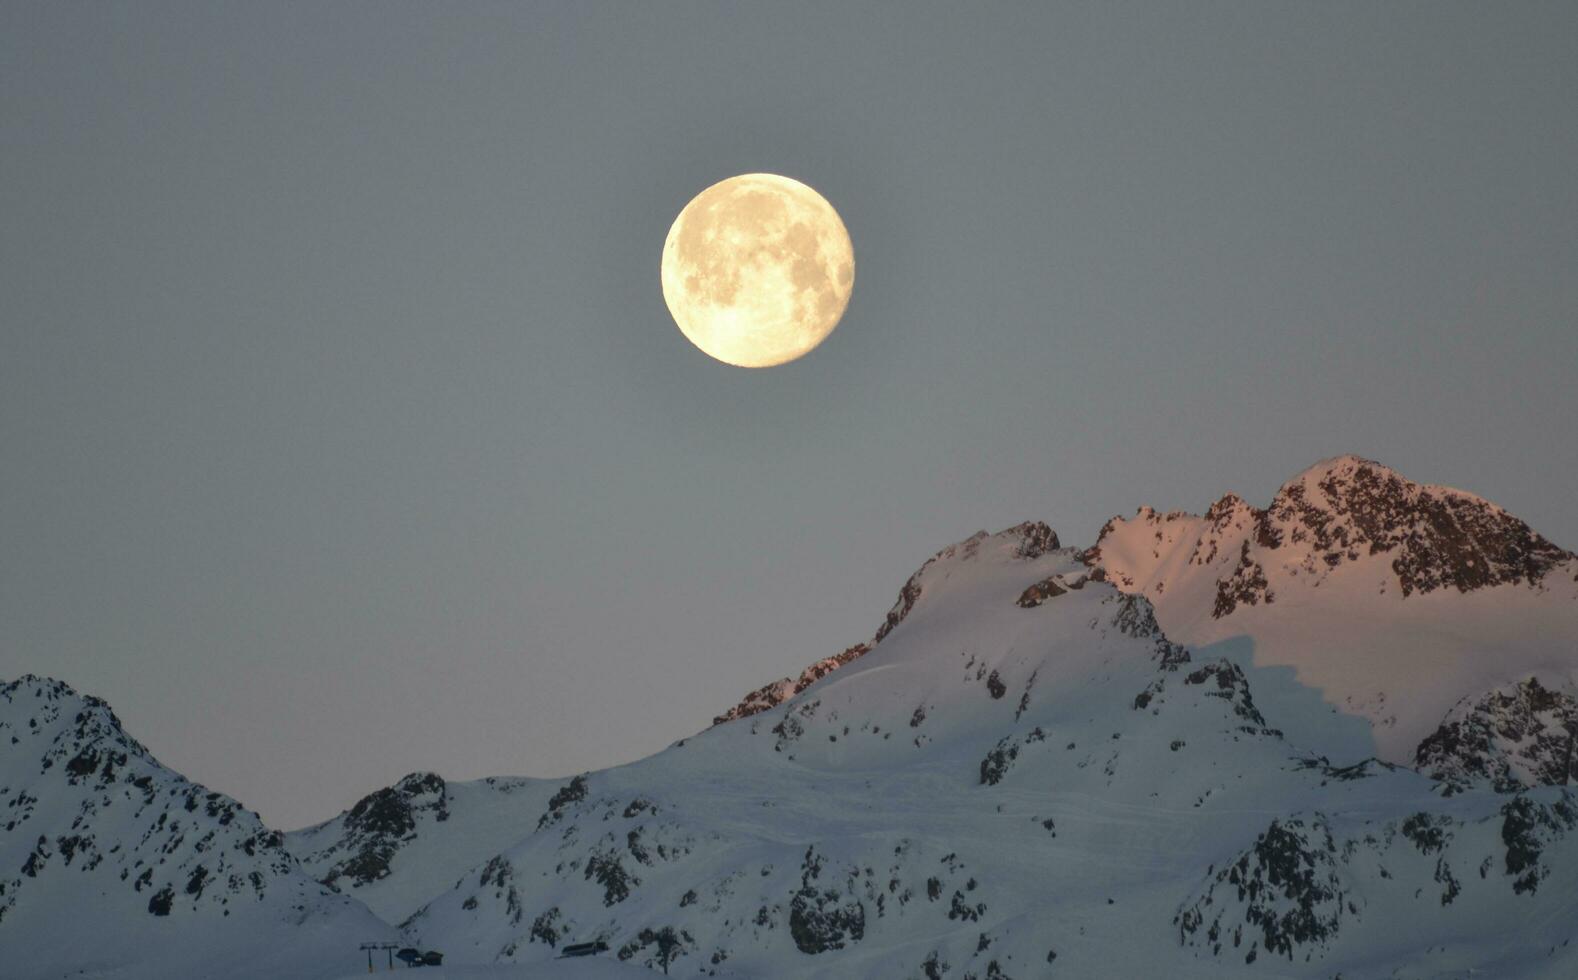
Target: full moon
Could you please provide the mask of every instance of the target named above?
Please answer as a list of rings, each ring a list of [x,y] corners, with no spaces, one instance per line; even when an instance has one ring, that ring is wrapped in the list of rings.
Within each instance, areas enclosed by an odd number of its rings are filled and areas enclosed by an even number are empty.
[[[665,301],[679,329],[697,347],[719,361],[742,367],[769,367],[795,360],[818,346],[837,325],[847,306],[855,277],[851,238],[834,208],[812,188],[787,177],[758,173],[732,177],[710,186],[689,202],[676,218],[665,241],[661,265],[661,280]]]

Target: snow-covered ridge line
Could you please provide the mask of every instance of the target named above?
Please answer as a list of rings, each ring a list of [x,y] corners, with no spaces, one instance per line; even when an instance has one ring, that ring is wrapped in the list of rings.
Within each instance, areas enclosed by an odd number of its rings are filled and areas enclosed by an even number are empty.
[[[903,621],[921,595],[923,577],[934,564],[961,555],[972,556],[987,539],[1014,541],[1018,557],[1029,560],[1061,548],[1057,534],[1045,523],[1027,521],[992,535],[983,530],[966,540],[946,547],[929,559],[904,583],[897,600],[870,641],[855,644],[837,655],[820,660],[807,667],[796,677],[785,677],[748,693],[739,703],[713,719],[713,724],[718,725],[767,711],[804,690],[823,677],[865,655]]]
[[[1494,503],[1467,491],[1410,481],[1380,463],[1350,454],[1323,460],[1286,482],[1266,508],[1257,508],[1230,492],[1200,515],[1142,507],[1133,519],[1112,518],[1100,531],[1095,545],[1078,553],[1081,561],[1123,591],[1150,598],[1172,637],[1186,643],[1209,643],[1235,630],[1197,627],[1201,619],[1223,620],[1332,580],[1374,582],[1378,592],[1406,599],[1445,592],[1468,594],[1510,584],[1578,600],[1578,555],[1558,547]],[[1043,522],[1027,522],[990,536],[984,531],[939,552],[910,577],[874,637],[751,692],[712,722],[718,725],[770,710],[866,655],[907,617],[925,589],[928,573],[939,563],[971,556],[986,541],[1022,541],[1022,556],[1033,557],[1062,547],[1055,533]],[[1447,703],[1435,699],[1417,725],[1420,734],[1439,723]],[[1387,754],[1391,761],[1412,764],[1416,741]],[[1516,657],[1500,684],[1525,680]]]

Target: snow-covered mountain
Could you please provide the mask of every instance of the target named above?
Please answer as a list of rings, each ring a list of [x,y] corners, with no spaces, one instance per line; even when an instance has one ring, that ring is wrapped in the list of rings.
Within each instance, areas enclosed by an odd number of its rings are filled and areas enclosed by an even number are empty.
[[[1169,637],[1196,649],[1221,651],[1240,662],[1287,670],[1289,690],[1317,695],[1285,706],[1278,721],[1293,737],[1335,758],[1377,757],[1414,766],[1424,745],[1459,701],[1477,702],[1532,678],[1564,699],[1569,719],[1578,675],[1578,557],[1550,543],[1497,505],[1462,491],[1413,483],[1378,463],[1347,455],[1320,463],[1286,483],[1264,510],[1229,494],[1201,516],[1141,509],[1133,519],[1113,518],[1084,557],[1122,590],[1147,597]],[[1533,771],[1514,766],[1519,781]]]
[[[553,959],[567,943],[603,940],[609,964],[719,977],[1342,977],[1578,976],[1578,810],[1573,683],[1578,662],[1578,561],[1496,507],[1464,493],[1411,484],[1376,464],[1347,457],[1321,464],[1288,484],[1265,511],[1228,497],[1202,516],[1148,512],[1109,524],[1091,549],[1064,548],[1048,526],[1032,522],[945,548],[911,577],[872,638],[751,693],[704,731],[638,763],[558,781],[501,779],[455,784],[422,772],[367,797],[335,819],[284,838],[279,874],[322,901],[331,886],[345,908],[368,907],[412,944],[498,975],[553,975]],[[313,935],[349,941],[338,962],[346,975],[359,964],[349,932],[315,925]],[[44,904],[39,920],[71,928],[64,904]],[[129,937],[157,919],[115,911]],[[66,811],[46,821],[51,842],[72,831]],[[143,831],[141,821],[116,834],[123,849]]]
[[[191,782],[164,767],[128,734],[104,701],[80,695],[61,682],[28,676],[0,687],[0,975],[18,980],[61,977],[159,978],[210,976],[326,977],[343,973],[345,945],[396,938],[393,930],[355,901],[334,893],[303,873],[278,834],[235,800]]]
[[[412,773],[393,786],[369,794],[344,813],[320,825],[286,834],[286,846],[314,878],[360,900],[387,922],[398,924],[414,913],[443,886],[468,869],[481,864],[515,842],[536,820],[560,785],[555,781],[514,778],[491,778],[465,783],[447,783],[434,773]]]
[[[632,961],[656,964],[659,936],[670,935],[684,971],[752,976],[1249,976],[1429,976],[1473,967],[1494,975],[1563,976],[1578,968],[1569,908],[1578,898],[1578,800],[1560,786],[1499,795],[1487,786],[1451,784],[1372,759],[1340,766],[1280,732],[1275,707],[1310,711],[1283,671],[1170,641],[1144,595],[1118,591],[1085,553],[1059,549],[1043,525],[1026,525],[945,548],[914,576],[867,649],[803,687],[793,678],[754,693],[721,724],[646,761],[565,782],[528,836],[461,879],[408,922],[408,934],[477,959],[534,962],[563,942],[600,937]]]

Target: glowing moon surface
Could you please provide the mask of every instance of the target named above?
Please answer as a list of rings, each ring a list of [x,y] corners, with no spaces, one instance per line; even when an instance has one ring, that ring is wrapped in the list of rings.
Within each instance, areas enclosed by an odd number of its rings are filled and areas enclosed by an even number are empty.
[[[717,360],[743,367],[770,367],[799,358],[820,344],[838,323],[847,307],[854,279],[853,249],[848,233],[834,208],[812,188],[789,178],[768,174],[746,174],[725,179],[698,194],[676,217],[664,245],[660,274],[664,297],[678,327],[693,344]]]

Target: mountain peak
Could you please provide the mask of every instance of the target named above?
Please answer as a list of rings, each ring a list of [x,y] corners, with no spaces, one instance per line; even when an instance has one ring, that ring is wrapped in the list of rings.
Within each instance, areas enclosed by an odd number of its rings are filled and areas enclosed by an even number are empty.
[[[1458,697],[1532,675],[1559,685],[1550,636],[1570,636],[1578,625],[1578,556],[1551,543],[1505,509],[1472,493],[1413,481],[1375,460],[1347,454],[1320,461],[1286,482],[1263,509],[1228,494],[1201,516],[1143,511],[1136,518],[1110,520],[1083,559],[1122,590],[1152,599],[1161,625],[1172,639],[1196,648],[1224,642],[1245,644],[1258,664],[1292,667],[1300,684],[1317,689],[1333,708],[1368,719],[1377,754],[1404,763]],[[1298,737],[1319,740],[1326,730],[1313,722]]]
[[[1267,511],[1274,547],[1301,546],[1330,568],[1368,556],[1387,555],[1403,596],[1449,587],[1465,592],[1505,583],[1537,584],[1551,568],[1575,557],[1534,532],[1528,525],[1482,497],[1458,489],[1415,483],[1381,464],[1355,456],[1344,456],[1320,462],[1283,486]]]
[[[148,749],[124,731],[121,721],[103,699],[81,693],[65,682],[32,673],[0,686],[0,700],[19,709],[30,703],[37,704],[44,709],[29,719],[61,730],[53,736],[52,748],[43,758],[46,769],[64,758],[68,748],[110,744],[122,752],[138,758],[148,757]],[[74,757],[68,764],[68,771],[74,771],[87,763]],[[34,731],[41,731],[35,723]]]
[[[1350,474],[1361,468],[1374,470],[1391,475],[1397,475],[1396,471],[1376,460],[1353,453],[1344,453],[1318,460],[1293,478],[1289,483],[1312,478],[1318,479],[1337,474]]]
[[[304,876],[282,840],[239,802],[167,769],[127,733],[107,703],[50,678],[28,675],[0,685],[0,787],[5,787],[8,808],[0,828],[0,905],[0,947],[27,951],[32,961],[20,976],[57,976],[79,972],[85,950],[97,962],[132,962],[154,944],[173,950],[161,975],[213,975],[206,940],[227,928],[242,954],[270,945],[269,931],[311,923],[312,938],[280,955],[279,974],[302,975],[301,966],[322,958],[322,949],[358,935],[389,935],[390,927]],[[150,927],[162,938],[149,942]]]
[[[1214,526],[1222,524],[1230,520],[1233,516],[1246,511],[1253,511],[1252,507],[1242,498],[1235,493],[1228,492],[1209,507],[1203,517]]]
[[[1496,504],[1466,491],[1414,482],[1379,462],[1350,454],[1319,461],[1282,485],[1266,509],[1255,508],[1230,492],[1211,506],[1203,517],[1175,512],[1163,516],[1143,507],[1132,521],[1115,518],[1103,527],[1087,558],[1133,588],[1159,574],[1173,545],[1188,547],[1187,565],[1232,564],[1218,577],[1223,589],[1214,614],[1219,618],[1242,606],[1274,601],[1275,589],[1266,570],[1281,567],[1306,584],[1318,584],[1342,567],[1378,563],[1403,598],[1451,587],[1462,593],[1507,583],[1537,586],[1553,568],[1573,560],[1575,555],[1553,544]],[[1157,529],[1170,524],[1177,533]]]

